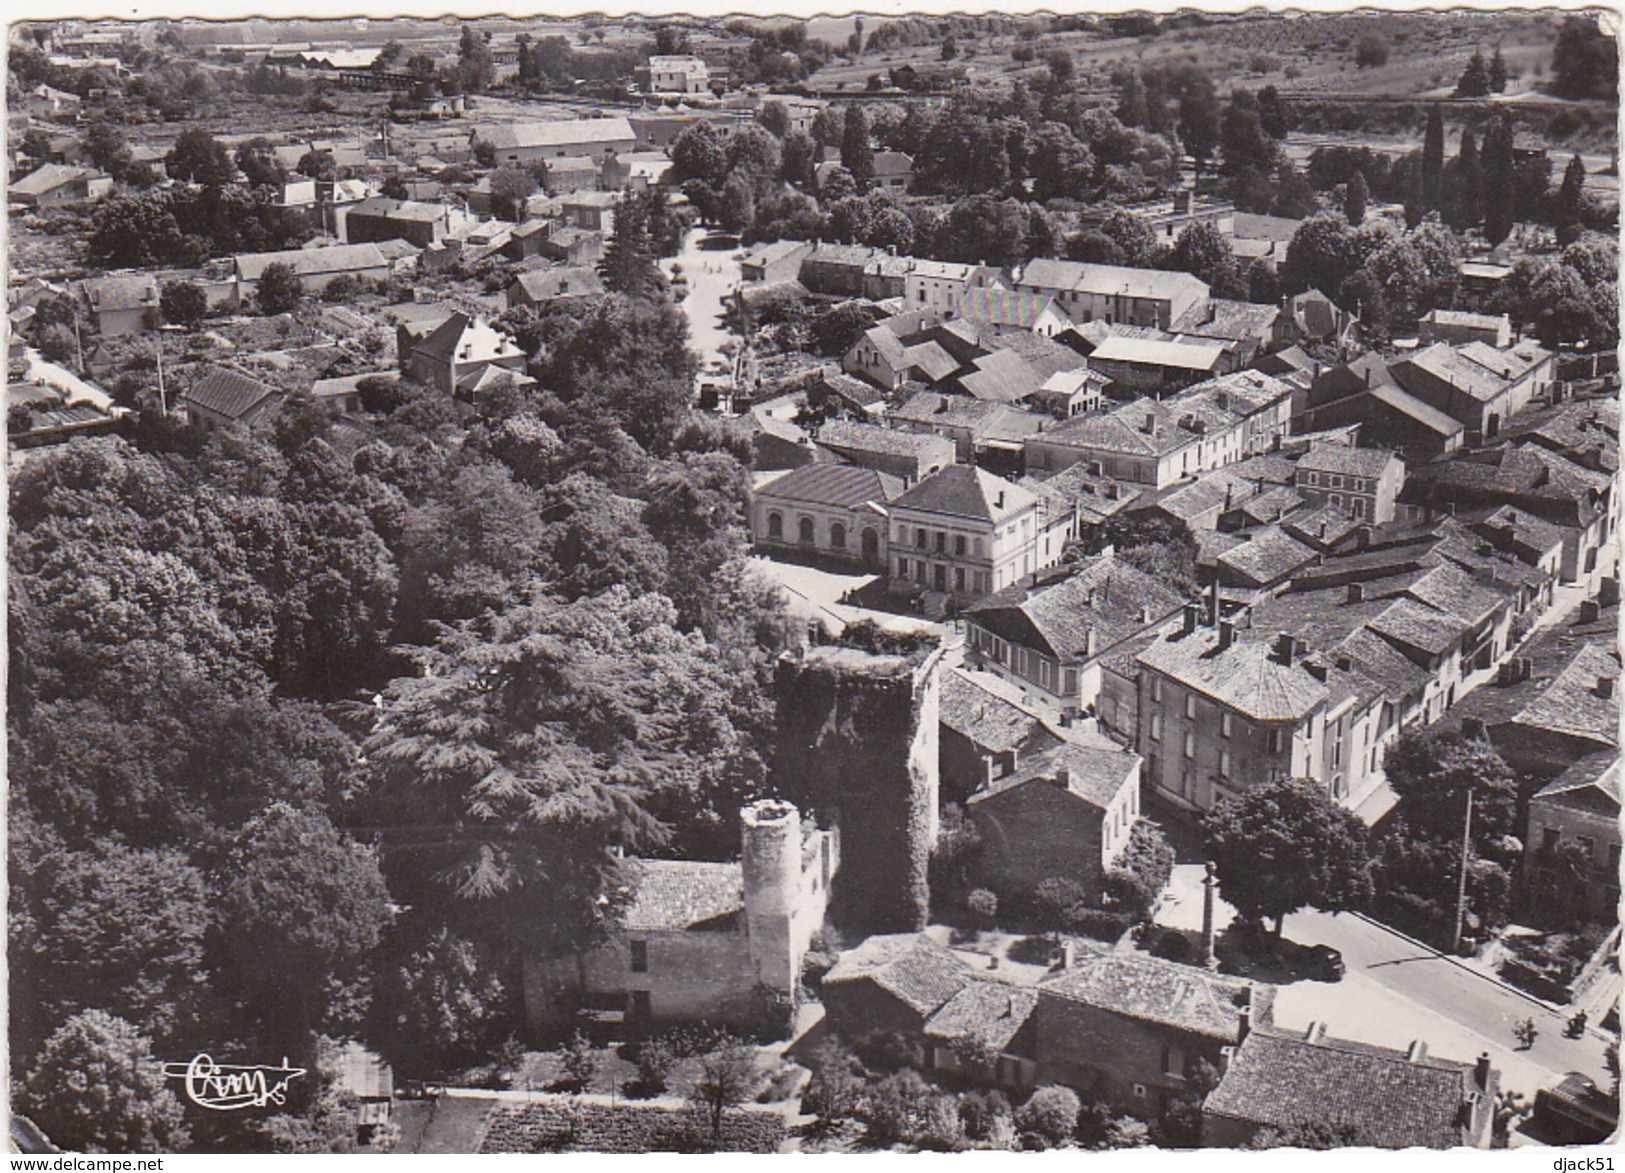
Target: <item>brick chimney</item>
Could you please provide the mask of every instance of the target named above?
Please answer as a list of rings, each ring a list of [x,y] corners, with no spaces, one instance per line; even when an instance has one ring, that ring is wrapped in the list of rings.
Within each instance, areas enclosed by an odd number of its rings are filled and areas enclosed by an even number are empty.
[[[1235,622],[1230,619],[1221,619],[1218,625],[1219,638],[1217,647],[1221,650],[1228,649],[1235,641]]]
[[[1480,1091],[1488,1091],[1491,1070],[1489,1053],[1485,1051],[1480,1053],[1475,1065],[1474,1079]]]
[[[1187,636],[1193,634],[1200,622],[1200,605],[1196,603],[1186,603],[1183,608],[1182,625],[1181,634]]]
[[[1409,1045],[1406,1053],[1408,1062],[1412,1064],[1424,1063],[1428,1057],[1428,1049],[1425,1040],[1413,1040]]]
[[[1615,694],[1618,680],[1616,676],[1604,675],[1598,677],[1597,690],[1597,695],[1604,699],[1612,698]]]
[[[1357,582],[1348,583],[1347,600],[1350,603],[1362,603],[1365,599],[1364,584]]]
[[[1290,633],[1281,632],[1277,634],[1271,644],[1270,659],[1283,666],[1291,666],[1295,646],[1295,642]]]

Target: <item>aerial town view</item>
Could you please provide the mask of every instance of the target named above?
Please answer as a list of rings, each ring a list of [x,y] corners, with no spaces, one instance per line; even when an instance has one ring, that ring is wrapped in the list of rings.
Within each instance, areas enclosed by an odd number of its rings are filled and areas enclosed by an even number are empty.
[[[1582,10],[1267,12],[1161,14],[18,21],[7,27],[7,987],[11,1153],[901,1153],[1597,1146],[1617,1131],[1620,1033],[1619,16]]]

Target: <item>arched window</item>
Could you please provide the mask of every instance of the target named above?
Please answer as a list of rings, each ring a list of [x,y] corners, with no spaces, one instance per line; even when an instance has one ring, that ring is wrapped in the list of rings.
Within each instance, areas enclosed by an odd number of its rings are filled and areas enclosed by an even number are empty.
[[[768,535],[770,539],[782,540],[784,534],[783,517],[779,512],[770,512],[767,517]]]
[[[832,548],[843,549],[847,546],[846,531],[843,523],[835,522],[830,526],[830,544]]]
[[[815,526],[812,518],[802,517],[799,521],[799,541],[803,544],[811,545],[815,543]]]

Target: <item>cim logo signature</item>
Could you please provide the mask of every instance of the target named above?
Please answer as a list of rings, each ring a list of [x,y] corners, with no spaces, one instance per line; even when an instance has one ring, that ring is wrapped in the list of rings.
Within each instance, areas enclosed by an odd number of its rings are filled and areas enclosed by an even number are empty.
[[[199,1054],[185,1064],[170,1062],[163,1065],[164,1077],[182,1079],[186,1097],[201,1108],[218,1111],[229,1111],[285,1104],[288,1085],[294,1080],[307,1074],[306,1069],[288,1067],[286,1056],[282,1066],[216,1064],[208,1054]]]

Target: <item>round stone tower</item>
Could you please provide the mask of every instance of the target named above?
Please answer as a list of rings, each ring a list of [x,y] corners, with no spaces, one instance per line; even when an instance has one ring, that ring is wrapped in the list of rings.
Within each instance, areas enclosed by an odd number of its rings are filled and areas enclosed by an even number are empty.
[[[760,983],[778,992],[793,992],[801,958],[796,957],[794,921],[801,893],[801,865],[802,841],[800,813],[793,804],[778,800],[762,800],[745,807],[742,813],[742,876],[750,955]]]

